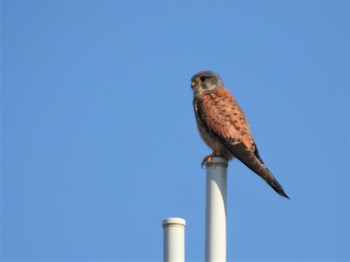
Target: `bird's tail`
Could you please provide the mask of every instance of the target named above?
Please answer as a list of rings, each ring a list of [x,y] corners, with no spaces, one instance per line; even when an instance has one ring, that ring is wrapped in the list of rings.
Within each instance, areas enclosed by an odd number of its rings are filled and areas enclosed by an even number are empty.
[[[265,169],[264,169],[258,173],[257,174],[261,177],[269,184],[272,189],[276,191],[279,195],[288,199],[290,199],[288,195],[285,193],[283,188],[271,173],[265,166]]]
[[[257,149],[253,152],[247,148],[244,144],[238,143],[234,145],[230,145],[230,150],[234,155],[237,158],[250,169],[257,174],[268,183],[273,190],[283,197],[290,199],[286,193],[285,193],[283,188],[264,164],[258,153]]]

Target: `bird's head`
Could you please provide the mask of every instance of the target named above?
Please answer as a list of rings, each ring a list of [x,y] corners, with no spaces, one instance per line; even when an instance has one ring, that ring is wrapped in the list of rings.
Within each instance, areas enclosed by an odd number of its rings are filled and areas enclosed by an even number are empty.
[[[191,86],[194,93],[194,95],[198,95],[203,92],[217,88],[223,86],[223,83],[219,75],[211,71],[201,71],[193,76],[191,80]]]

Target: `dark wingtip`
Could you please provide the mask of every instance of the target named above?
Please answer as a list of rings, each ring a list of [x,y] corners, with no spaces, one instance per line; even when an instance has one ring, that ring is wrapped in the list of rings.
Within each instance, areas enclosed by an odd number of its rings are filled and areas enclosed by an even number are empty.
[[[283,189],[280,191],[276,191],[279,195],[289,200],[291,200],[287,194],[285,193]]]
[[[268,183],[270,182],[266,181],[271,187],[274,191],[278,193],[280,196],[285,198],[289,200],[291,200],[287,194],[285,193],[283,188],[273,176],[271,175],[272,176],[274,181],[272,182],[274,183]],[[267,168],[266,170],[268,170]]]
[[[271,187],[271,188],[281,196],[289,200],[291,200],[287,194],[285,192],[283,188],[279,183],[273,176],[270,171],[266,168],[266,170],[270,176],[271,180],[267,180],[265,176],[265,180]]]

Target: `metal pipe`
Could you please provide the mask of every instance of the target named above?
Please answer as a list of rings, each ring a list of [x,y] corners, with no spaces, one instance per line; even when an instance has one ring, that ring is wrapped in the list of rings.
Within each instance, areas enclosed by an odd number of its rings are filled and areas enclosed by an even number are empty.
[[[220,157],[214,157],[210,162],[206,163],[206,230],[205,253],[205,258],[206,262],[211,262],[226,261],[226,200],[227,178],[227,160]]]
[[[163,240],[163,262],[181,262],[185,261],[185,229],[186,223],[185,219],[179,218],[168,218],[163,220],[163,233],[164,231]]]

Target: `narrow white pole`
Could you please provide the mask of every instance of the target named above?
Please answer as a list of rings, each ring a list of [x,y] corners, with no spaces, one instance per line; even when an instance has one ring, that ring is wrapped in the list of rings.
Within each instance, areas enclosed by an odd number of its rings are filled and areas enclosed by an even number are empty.
[[[163,258],[164,262],[185,262],[185,231],[186,221],[181,218],[168,218],[163,220],[163,233],[164,231],[163,240]]]
[[[227,160],[220,157],[216,157],[206,164],[206,214],[206,234],[205,257],[206,262],[217,262],[226,261],[226,199],[227,177]]]

